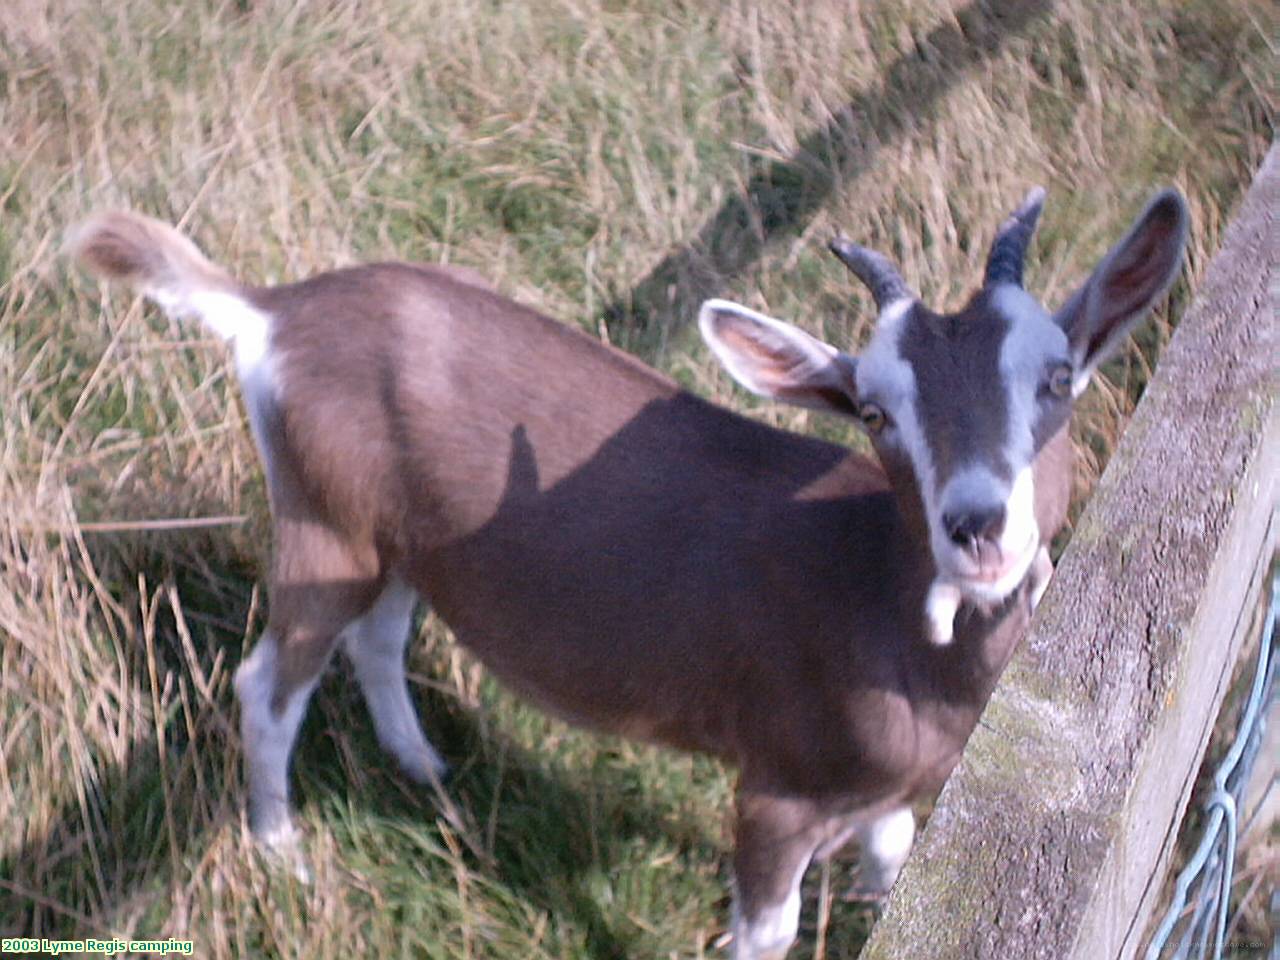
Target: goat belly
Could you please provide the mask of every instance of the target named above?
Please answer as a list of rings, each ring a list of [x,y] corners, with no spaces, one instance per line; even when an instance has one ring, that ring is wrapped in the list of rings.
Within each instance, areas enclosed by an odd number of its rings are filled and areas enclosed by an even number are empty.
[[[631,665],[605,642],[593,644],[565,643],[562,634],[552,643],[538,644],[538,638],[526,636],[519,642],[494,642],[492,635],[465,630],[456,631],[459,641],[475,654],[501,683],[543,710],[574,725],[685,750],[709,753],[735,760],[727,748],[723,717],[707,704],[708,690],[672,677],[672,672],[660,665]]]

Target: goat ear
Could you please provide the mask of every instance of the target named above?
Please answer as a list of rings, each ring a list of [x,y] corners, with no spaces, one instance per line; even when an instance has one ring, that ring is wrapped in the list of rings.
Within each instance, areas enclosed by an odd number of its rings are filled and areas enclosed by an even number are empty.
[[[699,325],[703,338],[734,379],[754,393],[788,403],[856,416],[857,409],[854,359],[788,323],[764,315],[729,301],[709,300],[701,307]]]
[[[1157,194],[1135,221],[1126,236],[1110,250],[1088,278],[1053,318],[1068,336],[1075,375],[1073,390],[1079,395],[1098,366],[1116,352],[1128,332],[1145,317],[1156,300],[1168,289],[1180,269],[1189,220],[1186,204],[1175,189],[1167,189]]]

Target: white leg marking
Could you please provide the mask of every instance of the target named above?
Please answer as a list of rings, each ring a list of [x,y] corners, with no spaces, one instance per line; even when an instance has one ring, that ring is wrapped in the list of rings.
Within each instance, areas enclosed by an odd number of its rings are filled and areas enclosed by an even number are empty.
[[[858,834],[862,849],[860,889],[871,894],[885,894],[891,888],[908,856],[914,841],[915,827],[914,815],[909,807],[899,807],[871,821],[859,830]]]
[[[925,605],[926,630],[929,641],[935,645],[942,646],[949,644],[953,638],[954,620],[962,599],[961,590],[953,584],[937,579],[931,586],[926,598]]]
[[[269,859],[282,863],[304,882],[309,881],[309,873],[300,849],[299,837],[290,817],[288,779],[290,755],[315,682],[294,691],[278,713],[272,710],[271,701],[276,682],[277,637],[270,630],[263,634],[253,652],[236,671],[235,684],[241,712],[240,724],[249,794],[250,826],[256,841]]]
[[[400,581],[392,580],[369,611],[343,631],[342,638],[372,717],[379,743],[395,758],[406,774],[422,784],[444,777],[448,766],[425,736],[410,697],[405,672],[405,647],[409,637],[413,612],[418,599],[416,592]]]
[[[1032,586],[1030,600],[1032,613],[1037,608],[1047,588],[1054,570],[1047,546],[1041,546],[1037,553],[1031,569],[1031,582]]]
[[[782,902],[758,909],[753,917],[746,917],[742,912],[739,898],[735,892],[731,916],[732,960],[782,960],[797,936],[801,906],[800,884],[810,859],[806,857],[794,875],[787,895]]]

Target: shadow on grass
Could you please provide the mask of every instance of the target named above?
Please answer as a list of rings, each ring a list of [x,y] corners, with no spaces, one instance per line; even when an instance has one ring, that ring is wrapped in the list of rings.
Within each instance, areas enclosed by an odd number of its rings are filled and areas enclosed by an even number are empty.
[[[165,718],[163,752],[154,736],[130,741],[124,764],[104,754],[64,760],[69,775],[78,768],[89,772],[63,793],[70,798],[55,813],[31,812],[38,821],[22,825],[27,843],[0,859],[0,929],[6,936],[87,937],[108,935],[111,922],[103,917],[141,891],[162,887],[170,876],[155,876],[156,852],[182,857],[208,829],[207,797],[221,795],[221,784],[200,760],[200,746],[230,739],[229,712],[196,708],[183,719]],[[234,564],[216,561],[216,576],[210,576],[209,557],[230,557],[223,535],[198,532],[176,540],[170,535],[122,534],[87,540],[92,567],[115,603],[88,628],[103,637],[115,635],[120,676],[109,678],[123,686],[126,677],[145,686],[148,673],[140,585],[172,581],[183,597],[183,608],[198,619],[190,623],[199,672],[208,677],[221,650],[224,658],[239,644],[233,625],[247,616],[252,574]],[[195,672],[171,616],[155,623],[155,677],[195,693]],[[83,701],[97,701],[97,709],[137,723],[137,715],[113,693],[108,704],[87,691]],[[126,693],[150,706],[150,691],[143,687]],[[86,723],[101,723],[104,717],[86,717]],[[178,547],[160,550],[161,540]],[[201,611],[213,613],[208,622]]]
[[[460,855],[473,884],[482,883],[489,891],[471,895],[479,905],[469,920],[483,927],[486,914],[501,914],[502,901],[514,901],[551,922],[542,944],[547,954],[582,956],[597,960],[622,960],[642,954],[643,931],[618,904],[629,896],[628,884],[651,884],[677,903],[682,901],[671,889],[705,893],[697,866],[720,863],[724,851],[707,825],[671,808],[645,778],[655,767],[643,761],[627,766],[611,756],[609,740],[590,742],[560,729],[549,732],[565,746],[543,754],[516,744],[514,728],[527,719],[539,725],[544,722],[504,703],[498,716],[486,710],[481,717],[437,696],[417,694],[426,733],[453,765],[454,775],[446,789],[452,801],[464,812],[483,855],[465,849]],[[300,747],[300,804],[341,796],[349,804],[355,778],[364,782],[355,814],[377,824],[397,824],[430,842],[437,839],[436,825],[442,815],[431,790],[402,778],[391,758],[379,749],[367,718],[348,725],[347,718],[365,712],[356,687],[344,675],[326,684]],[[446,857],[436,855],[432,864],[420,866],[440,889],[452,891],[456,881]],[[341,772],[338,739],[363,758],[362,770]],[[713,904],[705,911],[708,924],[718,917]],[[363,858],[368,856],[357,839],[351,845]],[[717,883],[716,890],[727,900],[727,886]]]
[[[161,889],[173,879],[169,868],[155,874],[154,864],[168,858],[170,865],[199,850],[202,838],[221,822],[216,807],[230,785],[222,783],[222,772],[203,760],[235,737],[230,710],[200,705],[196,673],[170,610],[159,611],[152,630],[153,646],[148,652],[140,584],[172,584],[182,598],[200,675],[210,677],[219,656],[234,669],[240,637],[236,627],[247,619],[252,591],[252,564],[237,561],[226,532],[176,534],[120,534],[87,538],[89,561],[114,603],[91,624],[76,625],[102,637],[119,661],[119,675],[103,679],[118,682],[120,692],[83,691],[88,724],[116,720],[126,726],[138,722],[135,704],[120,702],[131,697],[151,708],[148,675],[181,691],[175,710],[165,718],[163,751],[155,736],[132,740],[123,763],[105,755],[62,759],[68,772],[84,768],[93,772],[65,790],[68,800],[56,812],[32,811],[32,820],[14,830],[25,841],[0,860],[0,930],[7,936],[45,936],[69,938],[110,935],[114,908],[145,891]],[[154,675],[148,666],[148,656],[154,656]]]
[[[151,935],[170,915],[174,892],[182,889],[213,839],[226,829],[239,829],[244,793],[237,761],[234,699],[226,678],[218,684],[218,702],[174,707],[166,716],[163,751],[153,736],[132,741],[125,764],[100,755],[91,759],[96,776],[66,790],[67,802],[25,829],[25,842],[0,859],[0,934],[68,939],[115,936],[125,922],[135,922],[135,935]],[[425,729],[459,771],[448,793],[480,829],[484,858],[462,852],[468,872],[535,911],[564,921],[560,934],[575,940],[592,960],[618,960],[633,955],[630,936],[601,911],[593,882],[613,877],[626,850],[658,841],[682,861],[716,862],[720,851],[701,826],[646,805],[642,781],[574,771],[572,762],[532,755],[506,738],[500,721],[477,717],[453,700],[417,693]],[[220,676],[230,678],[240,660],[241,632],[234,629],[250,617],[252,581],[234,561],[235,548],[216,533],[184,534],[176,551],[172,534],[119,537],[90,544],[94,568],[102,572],[121,612],[136,619],[119,632],[135,639],[144,635],[138,581],[176,586],[200,668],[194,669],[170,608],[162,607],[154,629],[155,674],[161,686],[185,686],[196,701],[197,672],[208,676],[221,656]],[[370,827],[396,821],[435,836],[439,812],[432,792],[399,776],[393,759],[379,748],[357,686],[345,660],[337,655],[308,713],[295,753],[295,811],[302,815],[341,796]],[[134,648],[123,653],[135,682],[147,683],[146,651]],[[452,888],[448,866],[438,861],[423,868]]]
[[[933,119],[943,96],[952,86],[994,58],[1010,38],[1026,31],[1052,9],[1054,0],[975,0],[928,34],[912,51],[896,60],[873,89],[854,97],[823,127],[804,137],[797,152],[785,161],[756,161],[744,189],[732,195],[699,231],[695,238],[668,256],[626,296],[606,307],[605,316],[612,331],[616,326],[622,345],[646,356],[654,356],[668,337],[688,327],[704,299],[722,295],[729,282],[756,262],[770,244],[798,236],[838,186],[849,183],[872,167],[879,145],[913,133]]]

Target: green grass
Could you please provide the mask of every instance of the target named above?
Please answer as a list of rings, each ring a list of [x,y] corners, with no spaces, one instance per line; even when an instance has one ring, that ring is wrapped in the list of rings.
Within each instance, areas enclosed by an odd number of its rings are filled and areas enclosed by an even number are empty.
[[[695,342],[689,322],[704,295],[730,295],[854,346],[869,334],[866,295],[823,247],[837,229],[889,252],[933,305],[955,307],[978,276],[993,228],[1032,182],[1051,189],[1028,280],[1051,306],[1064,298],[1158,184],[1176,183],[1187,195],[1195,222],[1185,279],[1081,408],[1081,496],[1096,478],[1272,133],[1274,7],[1250,0],[993,0],[989,3],[666,3],[595,0],[320,3],[22,0],[0,30],[0,931],[41,936],[144,935],[194,937],[200,956],[709,957],[726,921],[732,773],[716,763],[575,732],[503,694],[428,615],[410,662],[426,726],[457,769],[451,814],[394,772],[342,670],[325,679],[296,752],[295,785],[316,882],[304,888],[262,867],[245,837],[231,673],[262,627],[267,530],[264,488],[233,378],[217,344],[73,273],[57,252],[65,226],[103,205],[127,205],[182,224],[214,258],[250,281],[286,280],[346,262],[393,257],[473,265],[514,297],[633,351],[700,392],[776,424],[856,443],[847,426],[744,399]],[[819,912],[817,870],[808,882],[798,957],[853,957],[872,917],[845,903]],[[242,514],[244,523],[199,531],[94,531],[89,522]],[[837,865],[829,880],[838,898],[848,871]]]

